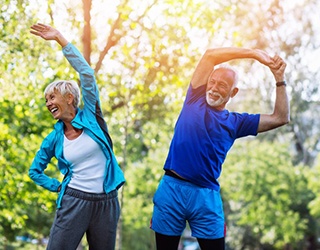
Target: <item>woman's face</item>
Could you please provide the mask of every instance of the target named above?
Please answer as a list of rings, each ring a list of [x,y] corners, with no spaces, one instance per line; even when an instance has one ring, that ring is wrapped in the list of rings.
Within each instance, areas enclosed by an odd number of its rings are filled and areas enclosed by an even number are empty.
[[[74,108],[72,104],[73,100],[73,96],[70,94],[65,95],[67,96],[63,96],[59,91],[55,89],[52,93],[46,95],[45,98],[46,102],[46,106],[52,115],[54,119],[67,120],[72,120],[74,117]]]

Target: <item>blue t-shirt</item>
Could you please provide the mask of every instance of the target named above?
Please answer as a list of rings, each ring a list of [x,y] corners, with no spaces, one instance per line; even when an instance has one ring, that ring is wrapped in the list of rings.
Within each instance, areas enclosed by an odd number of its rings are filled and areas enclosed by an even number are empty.
[[[257,132],[260,116],[259,114],[254,114],[230,112],[228,110],[218,111],[206,103],[206,84],[195,89],[190,84],[182,110],[176,123],[173,137],[164,167],[165,170],[173,170],[182,177],[197,185],[215,190],[219,190],[220,186],[217,180],[221,173],[221,168],[228,152],[236,139],[242,137],[250,135],[257,135]]]

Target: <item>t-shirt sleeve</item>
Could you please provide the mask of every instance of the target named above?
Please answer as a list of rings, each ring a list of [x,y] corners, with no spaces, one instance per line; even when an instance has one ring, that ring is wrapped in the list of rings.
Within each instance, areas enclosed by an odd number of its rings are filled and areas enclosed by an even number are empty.
[[[237,133],[236,137],[238,138],[251,135],[256,136],[258,132],[259,121],[260,119],[260,114],[253,114],[244,113],[240,114],[235,114],[235,124],[237,124],[237,130],[236,128]]]
[[[191,104],[196,102],[201,98],[205,98],[205,95],[206,85],[199,86],[198,88],[194,89],[190,83],[187,93],[185,103],[187,104]]]

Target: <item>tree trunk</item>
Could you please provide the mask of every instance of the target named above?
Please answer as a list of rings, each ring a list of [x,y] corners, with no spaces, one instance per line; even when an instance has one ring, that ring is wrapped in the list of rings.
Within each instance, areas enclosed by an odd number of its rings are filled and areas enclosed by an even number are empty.
[[[83,0],[83,4],[84,20],[84,26],[82,39],[83,45],[83,53],[84,57],[88,63],[90,66],[91,64],[91,59],[90,61],[91,51],[91,17],[90,13],[92,5],[92,1],[90,0]]]

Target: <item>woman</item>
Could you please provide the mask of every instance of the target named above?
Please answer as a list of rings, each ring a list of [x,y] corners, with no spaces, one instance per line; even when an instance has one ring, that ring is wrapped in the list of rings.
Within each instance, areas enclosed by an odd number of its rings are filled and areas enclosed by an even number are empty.
[[[78,108],[80,101],[80,91],[78,85],[72,81],[56,81],[48,85],[45,91],[46,106],[54,119],[58,120],[53,130],[44,140],[34,159],[29,171],[29,175],[34,182],[52,192],[59,192],[57,203],[57,210],[51,230],[47,249],[76,249],[85,233],[89,244],[90,249],[115,249],[116,230],[120,212],[117,191],[125,182],[124,175],[117,162],[112,149],[112,143],[108,133],[107,127],[102,115],[98,90],[95,78],[94,72],[77,49],[55,28],[40,23],[32,25],[30,33],[47,40],[54,40],[61,46],[64,55],[71,65],[80,74],[80,82],[84,105],[82,109]],[[48,176],[43,172],[54,156],[58,161],[58,167],[64,177],[62,182]]]

